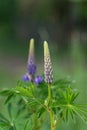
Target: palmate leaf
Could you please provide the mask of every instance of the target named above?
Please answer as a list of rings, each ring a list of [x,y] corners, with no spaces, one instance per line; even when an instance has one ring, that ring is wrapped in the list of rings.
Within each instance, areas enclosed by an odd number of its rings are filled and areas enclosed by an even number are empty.
[[[15,89],[4,89],[6,90],[2,90],[0,93],[1,96],[7,96],[11,95],[15,93]]]
[[[8,105],[8,113],[11,120],[12,118],[12,104],[10,102]]]
[[[7,129],[0,126],[0,130],[7,130]]]
[[[17,130],[15,126],[16,125],[12,126],[8,129],[11,130]]]
[[[28,105],[29,107],[34,106],[38,104],[35,100],[31,99],[30,99],[28,103]]]
[[[75,91],[69,87],[67,89],[66,87],[65,98],[66,102],[72,104],[75,100],[79,94],[79,92]]]
[[[45,109],[44,108],[40,108],[38,111],[38,118],[42,117],[41,116],[45,111]]]
[[[0,120],[1,120],[7,124],[9,124],[9,120],[1,113],[0,114]],[[1,122],[0,121],[0,123],[1,123]]]
[[[6,104],[14,97],[15,93],[15,89],[5,89],[7,90],[2,90],[0,93],[1,96],[6,96],[7,97],[5,101],[5,105]]]
[[[33,86],[32,82],[28,82],[18,81],[17,86],[15,90],[15,93],[18,94],[22,95],[23,96],[32,97],[33,96],[34,84]]]
[[[9,127],[4,127],[0,126],[0,130],[9,130]]]
[[[25,99],[23,97],[20,99],[19,100],[17,103],[17,113],[15,114],[16,116],[17,119],[20,115],[21,117],[21,113],[22,115],[24,111],[25,113],[26,108],[26,105],[23,99]]]
[[[8,96],[5,101],[5,105],[6,104],[13,98],[14,94],[15,93],[8,95]]]
[[[27,120],[24,127],[24,130],[33,130],[34,126],[32,119],[33,118],[31,118]]]
[[[73,81],[68,78],[63,78],[65,79],[61,79],[57,81],[52,84],[52,89],[53,97],[60,101],[61,99],[61,102],[63,98],[63,101],[67,102],[66,101],[65,99],[68,98],[69,101],[69,99],[72,100],[67,96],[72,96],[71,95],[72,92],[70,94],[70,91],[72,91],[72,83],[73,85]],[[71,99],[74,100],[75,96]],[[66,95],[65,93],[66,91]],[[69,95],[67,94],[69,93]],[[77,95],[78,95],[78,94],[77,93]]]
[[[62,95],[60,97],[60,101],[62,101],[62,103],[73,104],[75,100],[79,94],[79,92],[73,90],[73,89],[69,87],[64,90],[66,91],[61,90],[59,91],[59,95]]]
[[[9,89],[5,89],[7,90],[2,90],[0,93],[0,95],[7,96],[13,92]]]
[[[73,107],[73,110],[83,121],[84,122],[87,124],[87,105],[85,109],[84,106],[80,106],[82,107],[75,105]]]
[[[27,130],[28,125],[29,121],[30,120],[26,121],[26,123],[24,127],[24,130]]]
[[[28,87],[28,88],[21,87],[17,87],[16,89],[16,93],[22,95],[23,96],[32,97],[33,96],[32,93],[32,89]]]
[[[73,110],[71,105],[67,106],[66,105],[66,110],[65,117],[64,117],[67,123],[68,121],[68,124],[71,118],[72,118],[75,123],[76,119],[76,115],[74,111]]]
[[[65,114],[66,121],[69,121],[70,117],[68,116],[71,116],[73,120],[74,118],[75,120],[76,116],[80,117],[83,121],[83,122],[87,124],[87,109],[84,109],[84,107],[81,108],[74,105],[70,105],[70,107],[66,106],[66,116]]]
[[[22,87],[26,88],[31,86],[33,84],[31,82],[27,82],[26,80],[26,82],[19,80],[17,83],[17,87]]]
[[[61,112],[57,114],[56,112],[57,116],[59,114],[60,115],[60,119],[63,119],[67,121],[67,123],[70,119],[70,117],[74,120],[75,120],[77,114],[86,124],[87,122],[87,105],[82,104],[84,105],[82,105],[76,104],[75,101],[76,100],[78,95],[79,95],[79,92],[76,91],[69,87],[64,90],[61,90],[60,88],[59,95],[61,95],[58,101],[53,102],[52,107],[52,108],[57,109]]]
[[[60,108],[60,110],[61,112],[56,115],[60,114],[60,119],[64,119],[64,121],[69,122],[70,120],[70,116],[73,120],[74,122],[75,120],[77,115],[79,117],[83,120],[83,122],[87,124],[87,108],[84,108],[84,104],[82,107],[78,106],[76,105],[78,104],[68,104],[62,105],[64,104],[59,104],[52,107],[53,108]]]
[[[9,129],[10,125],[10,121],[2,114],[0,112],[0,127],[3,129],[0,129],[1,130],[5,130]]]

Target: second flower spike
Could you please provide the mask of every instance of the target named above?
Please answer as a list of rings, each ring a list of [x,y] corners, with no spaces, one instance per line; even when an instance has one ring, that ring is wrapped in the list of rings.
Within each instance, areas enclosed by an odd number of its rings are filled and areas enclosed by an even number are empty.
[[[44,69],[45,81],[46,83],[51,84],[53,81],[53,72],[52,65],[51,61],[50,54],[48,46],[48,44],[45,40],[44,43]]]

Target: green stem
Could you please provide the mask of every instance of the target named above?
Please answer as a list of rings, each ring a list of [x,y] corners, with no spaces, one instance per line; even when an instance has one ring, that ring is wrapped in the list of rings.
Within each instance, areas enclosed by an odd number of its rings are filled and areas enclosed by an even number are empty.
[[[40,105],[47,111],[49,110],[45,107],[46,106],[42,104],[37,98],[33,97],[33,101],[34,100]]]
[[[48,85],[48,99],[50,104],[51,102],[51,97],[52,99],[51,90],[51,85]]]
[[[50,107],[52,102],[52,98],[51,89],[51,85],[48,85],[48,105],[50,118],[50,130],[55,130],[54,121],[54,114],[52,108]]]
[[[37,113],[35,111],[34,116],[34,130],[38,129],[37,128]]]

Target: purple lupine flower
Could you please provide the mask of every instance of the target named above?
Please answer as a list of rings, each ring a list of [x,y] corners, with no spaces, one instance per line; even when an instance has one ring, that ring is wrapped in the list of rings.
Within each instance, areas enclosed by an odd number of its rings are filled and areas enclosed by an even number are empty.
[[[34,84],[38,84],[42,83],[43,79],[42,76],[38,75],[37,77],[36,75],[34,82],[36,83]]]
[[[34,79],[34,75],[36,72],[36,66],[34,62],[34,39],[31,39],[30,42],[29,50],[28,63],[28,70],[27,74],[25,74],[22,78],[23,81],[32,81],[33,83]]]
[[[24,76],[23,74],[22,81],[31,81],[31,78],[27,72]]]
[[[50,54],[48,46],[48,44],[45,40],[44,42],[44,69],[45,81],[46,83],[51,84],[53,81],[53,71],[51,61]]]
[[[28,73],[32,75],[34,75],[36,72],[36,65],[31,63],[29,64],[28,65]]]
[[[34,75],[36,72],[36,66],[34,62],[34,39],[31,39],[30,42],[29,54],[28,59],[28,72],[30,75]]]

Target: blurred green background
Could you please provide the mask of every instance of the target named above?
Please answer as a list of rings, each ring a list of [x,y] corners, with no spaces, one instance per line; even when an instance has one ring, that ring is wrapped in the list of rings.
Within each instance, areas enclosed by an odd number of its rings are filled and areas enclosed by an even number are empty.
[[[37,73],[38,74],[39,73],[43,74],[43,41],[46,40],[49,42],[49,45],[51,53],[53,65],[54,74],[54,78],[57,79],[66,77],[70,77],[72,79],[76,81],[75,86],[80,92],[80,95],[78,100],[82,103],[87,103],[87,63],[87,8],[87,4],[86,0],[6,0],[1,0],[0,3],[0,90],[4,88],[13,87],[17,86],[16,85],[17,80],[21,79],[22,76],[27,70],[28,44],[31,37],[32,39],[32,36],[35,40],[36,62],[38,68]],[[76,123],[70,123],[69,125],[65,124],[61,124],[58,130],[86,130],[87,126],[79,119],[78,118]],[[1,106],[0,111],[4,111],[3,108],[3,103],[0,103],[2,105]],[[0,101],[1,102],[2,98]]]

